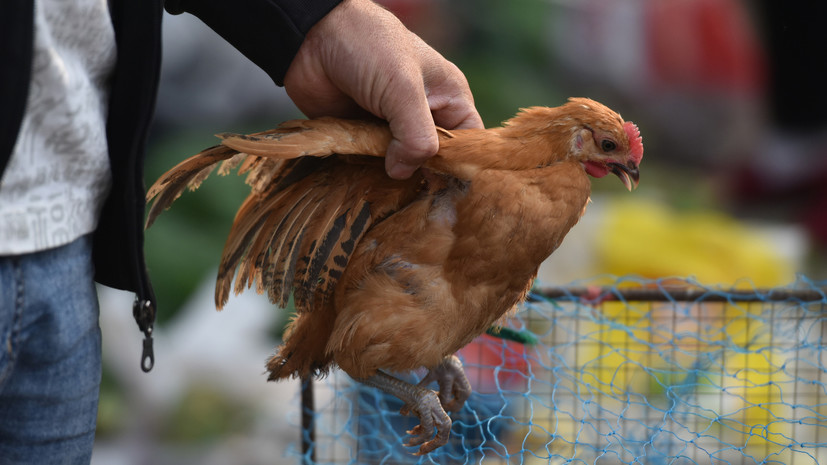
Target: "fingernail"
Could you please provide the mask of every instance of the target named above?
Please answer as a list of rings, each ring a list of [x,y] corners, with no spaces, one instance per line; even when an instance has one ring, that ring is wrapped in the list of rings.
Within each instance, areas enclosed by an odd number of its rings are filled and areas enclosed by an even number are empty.
[[[409,178],[416,170],[419,166],[414,166],[401,163],[396,163],[388,169],[388,175],[392,178],[401,180]]]

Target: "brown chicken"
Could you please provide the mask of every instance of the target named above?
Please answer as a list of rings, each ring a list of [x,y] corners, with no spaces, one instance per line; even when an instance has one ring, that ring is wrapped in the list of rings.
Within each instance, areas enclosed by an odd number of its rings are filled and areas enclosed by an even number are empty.
[[[279,350],[267,363],[270,380],[310,376],[336,365],[357,380],[399,397],[420,421],[407,446],[419,446],[418,454],[427,453],[447,442],[452,421],[445,411],[459,411],[472,390],[454,353],[503,317],[524,298],[541,264],[556,248],[583,213],[590,196],[590,178],[615,173],[629,190],[637,186],[643,147],[638,128],[601,103],[577,97],[557,108],[526,108],[499,128],[439,131],[440,151],[407,181],[387,178],[381,158],[392,137],[385,123],[325,118],[289,121],[270,131],[252,135],[221,134],[222,143],[175,166],[152,186],[146,197],[156,199],[149,212],[147,226],[187,188],[195,189],[220,161],[222,175],[238,166],[253,190],[238,211],[223,252],[216,287],[216,307],[225,305],[232,286],[237,294],[254,283],[258,292],[267,292],[271,300],[284,308],[292,292],[296,311]],[[430,370],[418,386],[388,374],[422,368]],[[437,381],[438,393],[426,387]]]

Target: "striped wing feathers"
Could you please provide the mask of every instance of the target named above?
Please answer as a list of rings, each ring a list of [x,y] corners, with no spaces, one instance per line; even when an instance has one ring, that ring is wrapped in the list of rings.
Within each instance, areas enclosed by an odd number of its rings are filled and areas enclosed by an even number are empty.
[[[328,303],[356,245],[373,224],[410,202],[420,186],[420,179],[401,183],[388,182],[381,160],[356,163],[336,156],[322,159],[306,158],[287,161],[284,170],[304,171],[308,167],[292,167],[299,164],[316,165],[311,173],[304,176],[282,172],[281,181],[272,183],[273,188],[248,198],[239,210],[227,241],[221,263],[216,290],[216,304],[220,308],[227,302],[231,287],[237,294],[255,283],[257,292],[267,292],[271,301],[280,306],[286,306],[292,293],[297,311],[304,312]]]
[[[415,176],[406,181],[394,181],[385,175],[382,157],[390,139],[390,133],[385,123],[322,118],[313,120],[289,121],[272,130],[250,135],[222,134],[222,145],[210,148],[182,162],[159,178],[148,191],[147,200],[155,200],[148,213],[147,228],[186,188],[195,189],[217,167],[221,175],[237,170],[251,187],[251,193],[238,210],[224,248],[216,285],[216,303],[219,309],[228,301],[231,290],[237,293],[255,284],[258,293],[267,292],[271,301],[280,306],[286,306],[292,294],[298,312],[304,312],[329,303],[335,286],[348,264],[355,247],[373,225],[412,201],[422,186],[422,178]]]

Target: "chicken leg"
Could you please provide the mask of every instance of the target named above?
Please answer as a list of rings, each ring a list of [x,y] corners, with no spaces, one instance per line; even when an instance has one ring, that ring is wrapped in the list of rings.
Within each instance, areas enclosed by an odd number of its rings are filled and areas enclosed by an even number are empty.
[[[461,410],[472,391],[471,385],[466,376],[461,362],[458,357],[453,355],[445,358],[442,363],[429,370],[428,374],[417,384],[420,386],[425,387],[432,382],[437,382],[439,387],[438,396],[444,410],[452,412],[457,412]],[[403,413],[408,413],[403,409]]]
[[[405,404],[401,410],[402,414],[414,413],[420,420],[420,424],[406,432],[413,436],[404,446],[408,447],[421,446],[414,455],[422,455],[446,444],[449,437],[452,422],[446,411],[459,411],[471,393],[471,388],[457,356],[449,356],[441,363],[430,370],[420,383],[414,385],[379,371],[373,376],[358,380],[364,384],[377,388],[402,400]],[[437,382],[440,388],[439,393],[425,387],[433,381]]]

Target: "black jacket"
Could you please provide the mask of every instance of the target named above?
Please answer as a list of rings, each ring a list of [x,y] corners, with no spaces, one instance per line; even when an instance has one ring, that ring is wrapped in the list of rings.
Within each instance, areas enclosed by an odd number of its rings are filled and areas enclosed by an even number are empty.
[[[161,21],[164,7],[172,14],[188,12],[198,17],[269,74],[276,84],[281,85],[287,69],[309,29],[342,0],[166,0],[110,0],[109,5],[116,38],[117,61],[112,78],[107,123],[107,137],[113,184],[94,235],[95,281],[108,286],[136,293],[134,312],[139,327],[146,334],[142,366],[147,372],[152,365],[151,333],[155,315],[156,301],[146,270],[143,249],[143,224],[145,205],[143,166],[146,139],[155,104],[161,61]],[[0,20],[0,141],[0,177],[4,171],[13,149],[24,113],[31,73],[34,30],[34,0],[5,2]]]

